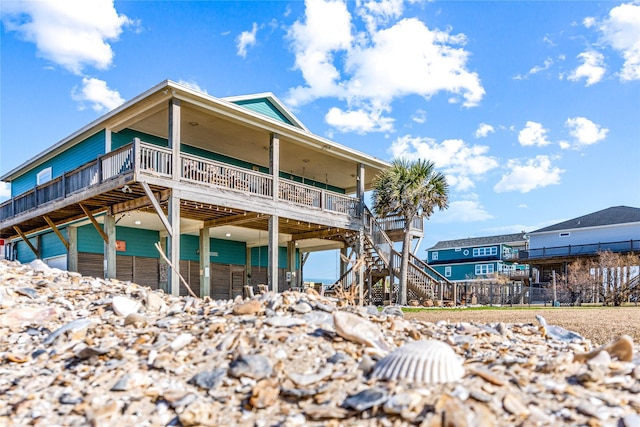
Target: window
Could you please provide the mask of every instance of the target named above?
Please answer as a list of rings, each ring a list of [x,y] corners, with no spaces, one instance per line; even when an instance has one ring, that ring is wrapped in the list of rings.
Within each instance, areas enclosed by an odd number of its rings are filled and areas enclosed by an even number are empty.
[[[493,246],[495,247],[488,247],[474,248],[473,251],[473,256],[475,257],[484,256],[497,255],[497,247]]]
[[[492,264],[477,264],[479,265],[475,265],[475,275],[483,275],[492,274],[494,271],[494,265]]]
[[[559,233],[559,237],[561,238],[565,237],[569,237],[570,236],[570,232],[561,232],[563,233]]]
[[[461,250],[461,248],[455,248],[455,252],[460,252]]]
[[[436,251],[437,252],[432,252],[432,261],[438,260],[438,252]]]
[[[445,277],[450,277],[451,275],[451,266],[446,266],[448,267],[445,267],[444,273]]]
[[[37,177],[37,185],[40,185],[45,183],[51,180],[52,178],[52,169],[53,168],[49,167],[38,172]]]

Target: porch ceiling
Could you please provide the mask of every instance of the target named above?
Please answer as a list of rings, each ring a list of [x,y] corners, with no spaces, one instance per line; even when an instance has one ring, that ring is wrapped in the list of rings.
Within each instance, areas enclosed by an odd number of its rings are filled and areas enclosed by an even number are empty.
[[[269,168],[269,159],[270,131],[249,126],[245,123],[232,120],[214,112],[203,110],[183,103],[181,110],[181,142],[188,145],[243,160],[249,163]],[[357,162],[344,156],[335,154],[329,144],[314,146],[280,135],[280,170],[286,172],[345,189],[350,193],[355,193]],[[164,138],[168,138],[168,110],[166,107],[128,126],[132,129]],[[365,165],[365,189],[369,189],[373,179],[379,169]]]

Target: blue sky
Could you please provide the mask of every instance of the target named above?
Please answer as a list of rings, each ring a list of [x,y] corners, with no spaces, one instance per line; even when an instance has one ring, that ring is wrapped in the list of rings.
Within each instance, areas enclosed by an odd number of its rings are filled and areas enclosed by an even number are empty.
[[[280,98],[312,132],[387,160],[400,156],[431,159],[447,177],[451,187],[449,210],[435,213],[425,225],[425,237],[417,255],[440,240],[534,230],[554,223],[616,205],[640,207],[640,2],[552,1],[357,1],[229,2],[207,1],[1,1],[0,174],[8,171],[113,108],[165,79],[181,82],[220,97],[270,91]],[[307,264],[306,277],[330,278],[335,274],[335,255],[314,253]],[[6,197],[9,189],[0,186],[0,195]]]

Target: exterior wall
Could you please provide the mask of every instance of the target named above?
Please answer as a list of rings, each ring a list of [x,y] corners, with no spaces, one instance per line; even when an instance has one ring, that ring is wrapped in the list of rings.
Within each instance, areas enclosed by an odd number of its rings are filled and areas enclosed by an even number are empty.
[[[231,241],[227,240],[210,238],[210,262],[218,264],[223,264],[246,265],[246,246],[244,242]],[[181,235],[180,248],[181,246],[181,259],[199,262],[199,255],[197,251],[199,250],[199,236],[185,235]]]
[[[137,256],[155,258],[160,257],[154,245],[159,239],[159,235],[158,231],[131,228],[127,227],[116,227],[116,239],[121,240],[126,242],[126,251],[120,252],[119,250],[116,255]],[[102,238],[91,224],[78,227],[78,252],[93,253],[103,254],[104,250],[104,242]]]
[[[101,155],[105,154],[105,132],[102,131],[73,146],[52,158],[35,168],[30,170],[19,177],[12,181],[11,186],[12,197],[19,195],[35,187],[37,182],[36,178],[38,173],[44,169],[52,167],[52,179],[72,170],[97,158]]]
[[[492,265],[494,273],[499,271],[500,266],[500,262],[492,262],[462,263],[437,265],[431,266],[437,271],[451,281],[461,281],[484,278],[487,275],[476,275],[475,271],[476,265]],[[445,275],[447,267],[451,267],[451,275],[449,276]]]
[[[532,233],[530,236],[530,249],[537,249],[562,246],[603,243],[608,242],[616,242],[634,240],[640,240],[640,223],[628,223],[587,229],[572,229],[564,231],[558,231],[539,233]],[[560,237],[560,233],[569,232],[569,236],[565,237]]]
[[[252,247],[251,250],[251,265],[255,267],[262,267],[266,268],[268,265],[268,247]],[[287,269],[287,247],[279,247],[278,258],[278,269]]]
[[[258,98],[260,99],[255,99],[243,101],[234,101],[233,103],[237,105],[241,106],[247,109],[261,114],[288,124],[293,125],[290,121],[265,98]]]
[[[428,251],[428,263],[448,261],[470,262],[477,258],[485,258],[488,256],[473,256],[473,249],[484,248],[489,248],[496,247],[496,255],[491,255],[492,258],[499,258],[502,252],[501,245],[482,245],[484,246],[470,247],[462,247],[459,251],[455,249],[450,249],[432,250]],[[437,259],[434,259],[434,253],[437,253]]]
[[[115,150],[119,148],[132,142],[134,138],[138,138],[143,141],[152,144],[164,147],[168,147],[168,143],[167,139],[162,138],[141,132],[136,131],[129,129],[124,129],[117,133],[112,131],[111,138],[111,149]]]

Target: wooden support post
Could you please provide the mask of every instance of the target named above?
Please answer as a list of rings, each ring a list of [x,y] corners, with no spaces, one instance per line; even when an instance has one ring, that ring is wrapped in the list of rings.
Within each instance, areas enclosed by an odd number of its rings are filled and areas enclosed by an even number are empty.
[[[247,286],[249,286],[253,287],[254,282],[252,278],[252,263],[251,256],[252,250],[250,247],[246,247],[245,252],[245,262],[246,282]]]
[[[361,162],[357,165],[356,178],[356,196],[358,200],[356,211],[356,216],[361,219],[364,211],[365,180],[365,171],[364,166]]]
[[[68,252],[69,248],[69,243],[65,237],[62,234],[53,222],[47,215],[43,215],[43,218],[61,241],[67,250]]]
[[[78,272],[78,251],[77,226],[67,226],[67,237],[69,245],[68,247],[67,264],[67,270],[69,271]]]
[[[168,250],[168,258],[172,267],[168,279],[168,284],[171,294],[175,296],[179,296],[180,281],[179,276],[180,246],[180,197],[173,189],[170,198],[169,196],[168,205],[169,222],[172,229],[172,234],[169,235]]]
[[[291,287],[295,287],[299,286],[297,282],[296,259],[296,249],[294,240],[287,242],[287,271],[292,273],[291,281],[288,285]]]
[[[79,205],[82,210],[91,222],[96,230],[102,237],[105,242],[108,242],[108,237],[106,233],[105,233],[100,225],[96,220],[90,211],[81,203],[79,203]]]
[[[200,228],[199,239],[200,277],[200,297],[204,298],[211,295],[210,288],[210,237],[210,228],[206,227]]]
[[[359,305],[363,305],[364,276],[364,268],[365,270],[364,261],[364,231],[361,229],[358,236],[358,243],[356,263],[353,265],[359,266],[356,272],[357,281],[358,289]]]
[[[163,290],[165,293],[169,293],[168,277],[169,273],[169,266],[165,259],[161,256],[159,260],[159,288]],[[166,231],[159,231],[160,246],[162,251],[166,255],[168,253],[167,249],[167,245],[168,235]]]
[[[168,147],[172,149],[172,176],[174,180],[179,180],[182,173],[180,165],[180,152],[181,130],[180,124],[181,122],[181,109],[180,100],[173,98],[169,100],[168,134]]]
[[[170,222],[164,214],[162,209],[160,205],[155,196],[151,190],[149,186],[145,181],[141,181],[140,183],[144,190],[146,194],[163,225],[171,237],[173,235],[173,231],[172,226]]]
[[[116,278],[116,231],[115,218],[109,211],[104,217],[104,227],[107,238],[104,244],[104,278]]]
[[[279,168],[280,170],[279,161],[279,137],[277,133],[272,133],[271,135],[269,155],[269,172],[272,176],[273,192],[272,196],[274,201],[278,201],[279,197]]]
[[[21,230],[18,226],[13,226],[14,229],[34,254],[36,258],[40,258],[39,252],[32,244],[26,236]]]
[[[269,220],[268,225],[268,270],[267,285],[269,290],[275,292],[279,292],[278,285],[278,267],[279,263],[278,256],[279,248],[278,244],[279,240],[279,217],[276,215],[272,215]]]

